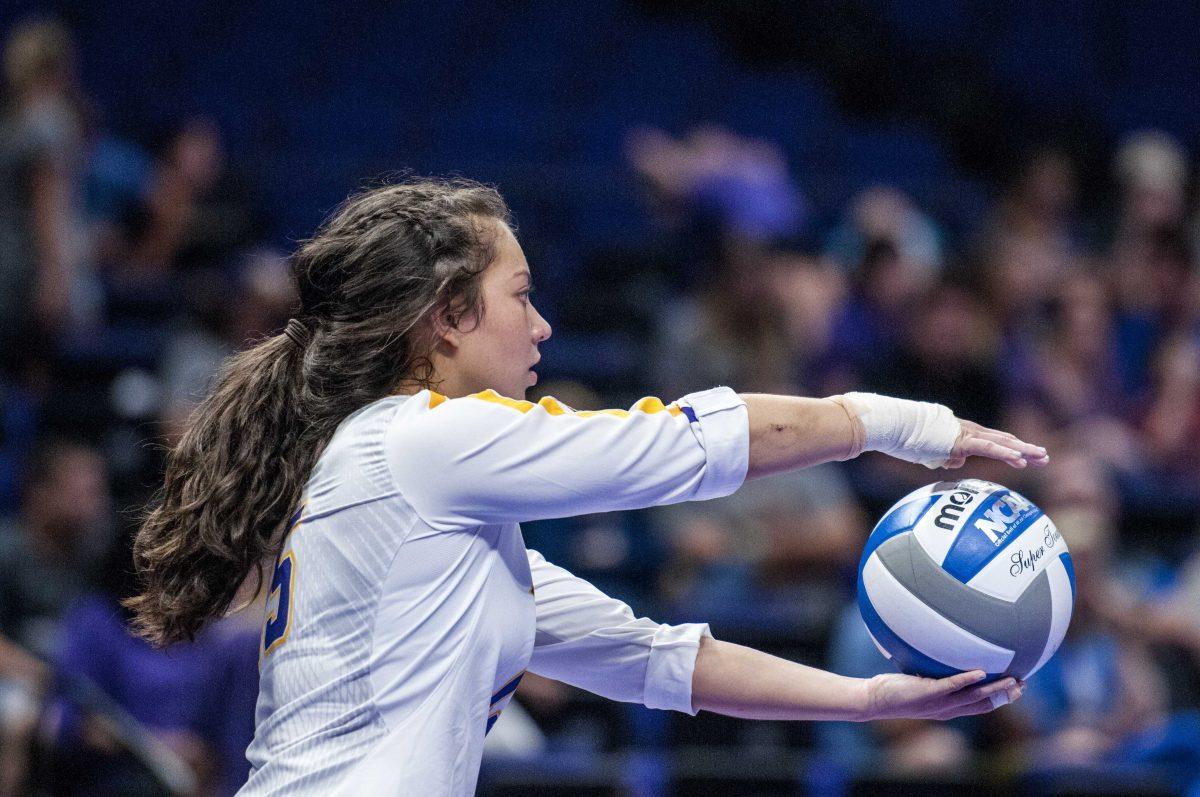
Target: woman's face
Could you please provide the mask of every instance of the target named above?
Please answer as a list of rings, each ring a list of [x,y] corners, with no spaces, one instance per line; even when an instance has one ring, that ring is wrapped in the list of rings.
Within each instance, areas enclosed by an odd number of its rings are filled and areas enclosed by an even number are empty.
[[[453,392],[465,394],[491,388],[510,398],[523,399],[528,388],[537,382],[537,377],[532,368],[540,358],[537,346],[551,336],[551,328],[530,302],[531,277],[524,253],[508,226],[497,221],[497,238],[494,245],[495,257],[481,277],[483,311],[481,319],[464,318],[458,330],[453,330],[447,337],[454,345],[453,354],[446,364],[454,373],[442,373],[457,389]]]

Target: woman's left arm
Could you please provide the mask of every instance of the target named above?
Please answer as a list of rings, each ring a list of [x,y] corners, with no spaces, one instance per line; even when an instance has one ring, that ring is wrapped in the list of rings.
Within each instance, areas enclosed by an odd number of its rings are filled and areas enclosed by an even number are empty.
[[[614,699],[693,714],[703,710],[752,719],[868,720],[906,717],[941,719],[985,712],[1017,698],[1023,685],[1009,678],[980,686],[984,674],[976,670],[940,680],[897,674],[880,675],[870,679],[849,678],[782,659],[746,647],[712,639],[705,624],[667,625],[636,617],[626,604],[608,596],[586,581],[546,561],[537,551],[528,551],[536,606],[536,631],[529,671]]]
[[[982,671],[972,671],[940,679],[894,674],[879,675],[869,679],[850,678],[800,664],[742,646],[705,637],[701,638],[692,679],[692,703],[694,710],[705,710],[748,719],[861,721],[900,718],[948,719],[966,715],[984,713],[1019,698],[1023,685],[1011,677],[987,684],[978,683],[986,676]]]

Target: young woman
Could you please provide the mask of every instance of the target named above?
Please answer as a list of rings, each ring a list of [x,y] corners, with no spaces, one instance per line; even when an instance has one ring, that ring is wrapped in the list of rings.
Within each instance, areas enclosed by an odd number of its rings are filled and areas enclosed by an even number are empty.
[[[475,786],[484,738],[527,669],[615,699],[694,714],[703,709],[749,718],[808,719],[946,718],[982,712],[1018,696],[1022,685],[1008,679],[981,686],[982,671],[935,681],[896,674],[859,681],[712,639],[705,624],[663,625],[634,617],[628,607],[524,548],[519,521],[712,498],[732,493],[746,479],[877,450],[930,466],[959,467],[969,455],[999,458],[1019,467],[1046,463],[1045,450],[954,417],[946,407],[864,394],[819,399],[737,394],[724,386],[691,394],[669,405],[646,397],[629,410],[577,412],[548,397],[535,405],[522,400],[551,329],[530,302],[530,273],[499,194],[475,182],[421,180],[366,191],[349,199],[293,257],[302,307],[285,332],[231,358],[169,458],[161,499],[141,527],[134,552],[145,590],[130,602],[143,634],[161,645],[188,637],[229,609],[245,580],[264,585],[263,561],[275,557],[261,652],[261,686],[246,794],[470,794]]]

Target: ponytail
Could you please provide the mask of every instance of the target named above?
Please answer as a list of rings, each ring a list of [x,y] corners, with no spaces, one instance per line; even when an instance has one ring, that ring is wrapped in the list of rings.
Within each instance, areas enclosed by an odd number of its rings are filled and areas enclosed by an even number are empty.
[[[255,574],[257,595],[262,585],[261,561],[269,554],[283,520],[297,503],[311,467],[310,457],[297,456],[305,428],[300,405],[302,348],[282,333],[228,359],[211,394],[194,412],[188,428],[168,456],[165,480],[155,506],[144,518],[134,546],[134,563],[144,590],[124,604],[134,613],[134,628],[139,634],[160,645],[193,638],[202,626],[226,613],[246,575]]]

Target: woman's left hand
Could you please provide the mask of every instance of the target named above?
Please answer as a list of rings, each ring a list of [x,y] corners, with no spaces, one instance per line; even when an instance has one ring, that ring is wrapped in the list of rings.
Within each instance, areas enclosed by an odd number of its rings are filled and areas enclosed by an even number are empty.
[[[863,719],[869,720],[909,718],[943,720],[987,712],[1018,699],[1023,691],[1025,683],[1011,676],[986,684],[979,683],[987,676],[983,671],[975,670],[937,679],[893,673],[877,675],[863,682],[866,690],[866,707]]]

